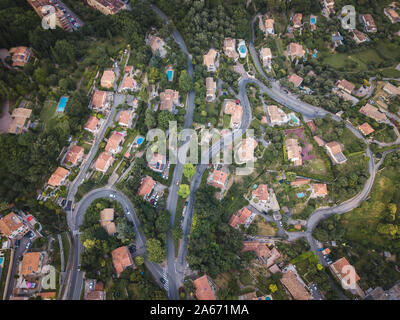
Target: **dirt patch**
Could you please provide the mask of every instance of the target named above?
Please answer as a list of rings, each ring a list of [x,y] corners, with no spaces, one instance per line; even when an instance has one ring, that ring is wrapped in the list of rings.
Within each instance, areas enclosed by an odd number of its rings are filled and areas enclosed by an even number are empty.
[[[9,113],[9,101],[7,100],[3,103],[1,111],[0,124],[0,133],[8,133],[8,129],[12,121],[11,115]]]

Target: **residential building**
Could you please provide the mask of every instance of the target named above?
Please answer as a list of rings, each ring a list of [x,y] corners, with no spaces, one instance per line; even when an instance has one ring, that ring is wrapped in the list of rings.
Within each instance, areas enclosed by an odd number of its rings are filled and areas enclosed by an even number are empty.
[[[359,126],[358,129],[366,136],[367,136],[375,131],[368,123],[369,122],[365,122],[365,123]]]
[[[116,249],[111,252],[113,265],[116,272],[118,278],[119,278],[122,272],[127,268],[131,268],[136,269],[136,266],[131,255],[127,246],[123,246]]]
[[[338,46],[343,45],[343,41],[344,39],[342,35],[341,36],[340,32],[336,32],[332,34],[332,36],[333,48],[337,48]]]
[[[328,195],[327,186],[326,184],[318,184],[314,183],[313,185],[312,183],[312,192],[311,197],[313,198],[324,197]]]
[[[241,251],[242,252],[253,251],[255,252],[258,259],[266,261],[271,254],[271,250],[269,248],[266,243],[263,243],[255,241],[246,241],[244,242],[243,243],[243,247]]]
[[[367,36],[362,32],[356,29],[351,30],[353,31],[353,38],[357,44],[363,43],[367,41]]]
[[[129,110],[122,110],[119,114],[118,121],[118,125],[121,126],[126,127],[130,127],[131,123],[131,118],[132,112]]]
[[[84,129],[86,130],[92,133],[92,134],[96,134],[98,129],[99,129],[99,120],[98,118],[94,116],[90,116],[86,123],[85,122]]]
[[[400,17],[396,10],[394,8],[388,7],[390,8],[384,8],[384,13],[390,20],[392,24],[395,23],[400,22]]]
[[[165,58],[165,57],[167,53],[166,46],[166,42],[165,44],[164,40],[157,36],[150,35],[147,40],[147,44],[150,46],[153,53],[154,55],[157,51],[161,58]]]
[[[121,0],[87,0],[88,5],[99,11],[105,15],[113,15],[117,13],[122,10],[127,8],[125,3]]]
[[[257,141],[253,138],[246,138],[241,141],[237,150],[237,155],[236,162],[237,164],[246,163],[251,161],[255,161],[254,151],[255,149],[258,145]]]
[[[166,156],[158,153],[154,153],[152,158],[149,162],[148,160],[148,167],[153,171],[160,173],[164,171],[166,163]]]
[[[205,275],[193,281],[193,284],[195,288],[196,292],[196,298],[199,300],[216,300],[215,293],[214,294],[215,289],[213,288],[214,286],[211,282],[207,275]]]
[[[310,15],[309,24],[310,22],[310,27],[311,31],[315,31],[317,27],[317,24],[318,16],[314,15]]]
[[[213,78],[214,77],[207,77],[206,80],[206,101],[208,102],[212,102],[216,100],[216,83]]]
[[[125,140],[123,135],[121,133],[117,132],[113,132],[113,133],[109,139],[105,148],[105,151],[111,153],[111,154],[115,154],[119,153],[122,149],[122,145],[124,141]]]
[[[301,28],[302,26],[302,19],[303,15],[300,13],[295,13],[293,16],[292,20],[293,24],[293,27],[297,29],[297,28]]]
[[[218,53],[215,49],[211,48],[208,52],[208,53],[203,56],[203,64],[206,65],[208,73],[209,72],[216,72],[216,71],[218,67]]]
[[[269,118],[271,125],[282,125],[288,122],[289,120],[288,116],[287,115],[283,110],[279,108],[275,105],[270,105],[268,106],[267,107],[267,114]]]
[[[92,101],[92,109],[97,112],[103,112],[107,107],[108,109],[108,101],[109,93],[105,91],[97,90],[96,90],[93,96]]]
[[[105,173],[113,163],[114,162],[114,158],[106,152],[102,152],[97,159],[94,166],[95,170]]]
[[[322,147],[325,146],[325,141],[318,136],[314,136],[313,139],[317,142],[318,146]]]
[[[51,176],[48,181],[48,185],[52,187],[58,187],[64,184],[69,174],[69,172],[67,169],[60,167],[58,167],[54,173]]]
[[[296,180],[291,182],[290,185],[293,187],[297,187],[305,185],[310,184],[310,182],[311,180],[307,178],[296,178]]]
[[[231,115],[230,127],[233,129],[236,129],[240,127],[242,118],[243,110],[242,106],[236,103],[235,100],[224,100],[224,104],[223,109],[225,114]]]
[[[20,134],[27,131],[31,122],[30,119],[32,113],[32,109],[22,108],[15,108],[12,113],[11,116],[12,120],[10,124],[8,129],[8,133],[15,134]]]
[[[72,146],[66,155],[64,159],[64,164],[71,166],[75,166],[76,165],[83,159],[84,153],[84,148],[76,145]]]
[[[122,82],[121,87],[121,91],[135,91],[139,90],[139,87],[137,82],[132,76],[126,75],[125,75]]]
[[[229,225],[234,228],[236,228],[240,226],[241,225],[245,225],[246,228],[250,225],[253,220],[255,216],[248,208],[245,207],[240,210],[232,215],[229,221]]]
[[[236,39],[229,38],[225,38],[224,40],[224,44],[223,49],[225,55],[235,61],[237,61],[239,57],[239,55],[236,49]]]
[[[36,293],[37,298],[38,297],[41,297],[42,300],[56,300],[57,296],[56,298],[56,293],[55,291],[52,291],[48,292],[42,292]]]
[[[175,106],[179,105],[179,92],[171,89],[166,89],[165,91],[160,93],[160,110],[167,110],[171,112],[175,111]]]
[[[271,49],[266,47],[262,47],[260,51],[261,61],[262,59],[263,66],[268,68],[268,70],[272,70],[271,69],[272,56]]]
[[[385,114],[380,112],[377,108],[367,103],[367,104],[360,109],[360,112],[366,116],[373,119],[379,123],[381,123],[387,121],[387,118]]]
[[[296,87],[300,87],[303,81],[303,78],[297,75],[297,74],[293,74],[289,76],[288,79],[289,82],[294,83],[292,84]]]
[[[216,169],[210,176],[210,178],[208,182],[210,184],[216,188],[223,189],[225,188],[228,180],[228,173],[222,170],[220,170]]]
[[[260,184],[256,189],[252,191],[252,197],[253,201],[256,197],[258,200],[258,202],[265,203],[267,203],[269,199],[268,186],[265,184]]]
[[[311,131],[312,134],[314,134],[317,129],[317,128],[313,120],[310,120],[306,122],[307,125]]]
[[[20,267],[19,275],[24,277],[27,276],[38,275],[41,273],[42,265],[43,267],[44,253],[42,252],[28,252],[23,255],[23,258]]]
[[[328,153],[333,160],[336,164],[342,164],[346,162],[348,160],[347,159],[343,153],[342,150],[342,146],[337,142],[333,141],[326,144],[325,143],[326,150],[327,148]]]
[[[129,74],[131,75],[133,71],[134,70],[132,65],[126,65],[124,68],[124,74]]]
[[[92,290],[86,290],[86,285],[85,287],[84,300],[106,300],[106,296],[103,283],[95,280],[87,280],[85,281],[95,282],[94,289]]]
[[[359,275],[356,272],[354,268],[348,261],[345,257],[342,257],[342,258],[338,260],[330,265],[330,269],[335,277],[336,277],[341,284],[344,289],[352,289],[352,290],[356,289],[356,284],[360,279]]]
[[[114,71],[110,69],[105,69],[102,76],[100,82],[101,87],[109,89],[113,87],[115,79],[115,75]]]
[[[336,86],[340,89],[343,90],[348,93],[351,94],[355,88],[355,85],[352,83],[344,79],[336,82]]]
[[[151,193],[153,190],[156,183],[150,176],[146,176],[143,180],[140,187],[139,188],[137,193],[139,196],[143,196],[146,200],[151,194]]]
[[[377,28],[374,20],[371,14],[365,14],[361,17],[363,24],[364,22],[364,28],[366,32],[376,33],[377,32]]]
[[[290,43],[287,48],[288,55],[293,61],[296,57],[300,58],[304,57],[305,53],[305,49],[304,51],[303,48],[301,44],[295,43]]]
[[[388,84],[387,82],[383,88],[383,90],[387,93],[392,96],[399,95],[400,95],[400,86],[397,87],[392,84],[389,81]]]
[[[274,19],[266,19],[265,22],[265,36],[268,36],[270,34],[274,34]]]
[[[294,299],[297,300],[310,300],[312,296],[310,294],[305,288],[303,284],[299,281],[298,276],[294,271],[291,270],[283,274],[282,278],[280,280],[281,282],[289,292]]]
[[[327,15],[329,16],[330,14],[334,14],[335,12],[334,6],[335,4],[334,0],[323,0],[323,6],[325,10]]]
[[[100,212],[100,224],[111,237],[116,231],[116,226],[114,222],[114,208],[106,208],[101,211]]]
[[[20,46],[18,47],[14,47],[9,50],[10,55],[12,55],[12,66],[24,67],[24,66],[30,59],[33,55],[32,50],[32,48],[28,47]]]
[[[302,149],[299,145],[297,139],[287,139],[286,142],[286,147],[288,160],[293,163],[294,166],[300,166],[303,164],[302,157],[301,153]]]
[[[14,239],[23,237],[29,230],[28,226],[24,224],[22,220],[19,216],[12,212],[7,215],[1,218],[0,219],[0,232],[2,236],[10,239]]]

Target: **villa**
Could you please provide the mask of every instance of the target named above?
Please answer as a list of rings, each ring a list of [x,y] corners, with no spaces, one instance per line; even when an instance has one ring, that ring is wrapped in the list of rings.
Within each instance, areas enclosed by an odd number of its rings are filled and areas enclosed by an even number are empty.
[[[203,56],[203,64],[207,67],[207,71],[210,72],[216,72],[219,63],[218,62],[218,52],[214,49],[213,48],[209,50],[208,53]]]
[[[243,110],[242,106],[238,104],[233,100],[225,100],[224,103],[223,109],[225,114],[231,115],[230,127],[233,129],[236,129],[240,127],[242,118]]]
[[[105,91],[96,90],[94,94],[92,100],[92,109],[97,112],[102,112],[109,107],[109,101],[108,103],[109,93]]]
[[[305,49],[304,51],[303,48],[301,44],[295,43],[290,43],[287,48],[287,52],[289,57],[293,60],[297,57],[300,58],[304,57],[305,53]]]
[[[109,139],[105,148],[105,151],[111,153],[111,154],[115,154],[119,153],[122,149],[122,145],[124,141],[125,140],[123,135],[121,133],[117,132],[113,132],[113,133]]]
[[[77,145],[73,145],[75,146],[72,146],[66,155],[64,160],[64,164],[71,166],[75,166],[76,165],[83,159],[84,153],[84,148]]]
[[[265,34],[266,38],[269,34],[274,34],[274,19],[266,19],[265,22]]]
[[[109,89],[112,88],[115,80],[115,73],[110,69],[106,69],[108,70],[105,70],[101,78],[100,85],[101,87]]]
[[[303,15],[301,13],[298,13],[294,14],[292,19],[293,25],[294,28],[297,29],[302,27],[302,19]]]
[[[396,10],[394,8],[388,7],[390,8],[384,8],[384,13],[390,20],[392,24],[399,22],[400,22],[400,17]]]
[[[400,95],[400,86],[397,87],[388,82],[388,84],[387,82],[383,88],[383,90],[387,93],[392,96],[399,95]]]
[[[310,182],[311,180],[307,178],[297,178],[296,180],[291,182],[290,185],[293,187],[297,187],[305,185],[310,184]]]
[[[300,87],[303,81],[303,78],[297,75],[298,74],[293,74],[288,77],[288,81],[292,83],[296,88]]]
[[[94,165],[94,169],[103,173],[107,172],[107,171],[114,161],[114,159],[111,155],[106,152],[102,152],[97,159]]]
[[[213,78],[214,77],[207,77],[206,80],[206,101],[208,102],[212,102],[216,100],[216,83]]]
[[[222,170],[218,170],[216,169],[210,176],[209,180],[208,178],[208,183],[216,188],[218,188],[222,190],[225,188],[228,180],[228,175],[230,174]]]
[[[326,144],[325,146],[328,152],[328,153],[332,159],[336,164],[342,164],[346,162],[348,160],[342,152],[342,148],[341,145],[337,142],[333,141]]]
[[[312,191],[311,198],[325,197],[328,195],[327,186],[326,184],[312,184]]]
[[[99,11],[105,15],[113,15],[124,9],[126,9],[126,4],[121,0],[87,0],[88,5]]]
[[[291,295],[295,300],[310,300],[312,297],[309,292],[305,289],[304,285],[301,281],[300,283],[298,276],[296,272],[292,270],[289,271],[283,274],[282,278],[280,280],[283,285],[284,285]]]
[[[353,38],[357,44],[359,44],[363,43],[367,41],[367,36],[362,32],[356,29],[354,29],[353,32]]]
[[[20,134],[27,131],[31,122],[30,119],[32,113],[32,109],[22,108],[15,108],[12,113],[11,116],[12,120],[10,124],[8,129],[8,133],[15,134]]]
[[[28,47],[20,46],[19,47],[15,47],[10,49],[9,52],[12,56],[12,66],[23,67],[24,67],[26,63],[28,63],[33,54],[32,53],[32,48]]]
[[[237,53],[236,49],[236,39],[229,38],[225,38],[224,40],[224,44],[223,49],[225,55],[235,61],[237,61],[239,57],[238,51]]]
[[[167,110],[171,112],[175,111],[175,106],[179,105],[179,92],[171,89],[166,89],[165,91],[160,93],[160,110]]]
[[[143,180],[139,188],[137,193],[139,196],[143,196],[146,199],[150,196],[156,184],[156,183],[150,176],[146,176]]]
[[[300,166],[303,164],[302,157],[301,153],[302,149],[299,145],[297,139],[287,139],[286,142],[286,147],[288,160],[293,163],[294,166]]]
[[[114,235],[116,232],[116,226],[114,222],[114,208],[106,208],[101,211],[100,212],[100,224],[110,236]]]
[[[165,58],[166,54],[167,54],[166,45],[164,41],[164,40],[157,36],[150,35],[147,40],[147,44],[150,46],[153,53],[154,55],[157,51],[161,58]]]
[[[325,13],[325,15],[329,17],[330,14],[334,14],[335,12],[334,6],[335,4],[334,0],[323,0],[323,6]]]
[[[238,158],[236,162],[239,164],[248,162],[255,161],[254,152],[255,149],[258,145],[257,141],[253,138],[245,138],[247,139],[243,139],[239,145],[239,147],[237,150],[237,155],[236,153],[237,158]]]
[[[124,110],[119,113],[118,121],[118,125],[121,126],[126,127],[130,127],[131,123],[131,118],[132,112],[129,110]]]
[[[159,173],[163,172],[164,168],[166,164],[166,157],[158,153],[154,153],[153,156],[153,158],[148,162],[148,166],[152,171],[159,172]]]
[[[98,118],[94,116],[90,116],[86,123],[85,122],[84,129],[92,133],[93,134],[97,133],[97,131],[99,127],[99,120]]]
[[[365,122],[365,123],[359,126],[358,129],[365,135],[363,136],[367,136],[375,131],[368,123],[369,122]]]
[[[214,294],[215,289],[213,289],[214,286],[207,276],[208,275],[203,275],[203,276],[193,281],[193,284],[195,288],[196,292],[196,298],[199,300],[216,300],[215,293]]]
[[[25,277],[29,276],[40,275],[42,270],[43,262],[45,254],[44,252],[28,252],[24,254],[23,255],[22,261],[20,265],[19,275]]]
[[[343,45],[343,40],[344,40],[343,36],[339,33],[341,32],[336,32],[334,33],[333,33],[331,38],[333,43],[333,48],[337,48],[338,46]]]
[[[118,278],[119,278],[122,272],[127,268],[131,268],[136,269],[136,266],[134,262],[127,246],[123,246],[116,249],[111,252],[113,265],[116,272]]]
[[[125,75],[121,85],[121,91],[135,91],[139,90],[139,87],[137,82],[133,77],[126,75]]]
[[[28,226],[24,224],[20,217],[13,212],[12,212],[0,218],[0,234],[4,237],[11,239],[14,239],[22,237],[26,234],[29,230]]]
[[[48,181],[48,185],[52,187],[57,187],[62,185],[65,184],[67,178],[70,172],[66,169],[61,167],[58,167],[54,173],[51,176]]]
[[[364,27],[366,32],[376,33],[377,31],[377,27],[373,18],[371,14],[365,14],[361,17],[363,24],[364,22]]]
[[[352,83],[344,79],[336,82],[336,86],[340,89],[343,90],[349,94],[351,94],[355,88],[355,85]]]
[[[380,112],[377,108],[368,103],[360,109],[360,112],[366,116],[373,119],[379,123],[382,123],[388,120],[385,114]]]
[[[256,214],[251,212],[248,208],[245,207],[240,210],[231,216],[230,220],[229,221],[229,225],[234,228],[238,228],[240,225],[244,225],[246,229],[247,228],[255,218]]]
[[[314,136],[313,139],[317,142],[318,146],[322,147],[325,146],[325,141],[321,138],[318,136]]]
[[[270,105],[268,106],[267,107],[267,114],[269,118],[271,125],[282,125],[288,122],[290,120],[289,119],[286,113],[275,105]]]
[[[258,203],[267,203],[269,200],[268,186],[265,184],[262,184],[258,185],[257,189],[253,190],[252,195],[252,199],[258,199]]]
[[[267,69],[271,70],[271,66],[272,56],[271,49],[266,47],[262,47],[260,51],[260,55],[262,60],[263,66],[269,68]]]
[[[330,269],[332,273],[337,279],[341,284],[344,289],[349,289],[354,292],[353,290],[357,291],[357,283],[360,279],[359,275],[356,273],[354,267],[351,265],[345,257],[342,257],[342,258],[336,261],[330,265]],[[346,288],[343,286],[343,282],[346,282],[346,285],[351,288]],[[354,279],[351,279],[350,274],[354,275]],[[354,271],[352,274],[351,270],[352,268]]]

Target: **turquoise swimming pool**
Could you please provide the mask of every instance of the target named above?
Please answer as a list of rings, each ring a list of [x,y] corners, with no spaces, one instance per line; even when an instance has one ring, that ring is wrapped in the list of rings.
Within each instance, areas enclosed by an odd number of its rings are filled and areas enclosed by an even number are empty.
[[[295,124],[299,124],[299,120],[295,115],[291,114],[290,115],[289,114],[290,118]]]
[[[302,193],[297,193],[297,197],[299,198],[303,198],[305,195],[305,194],[301,192]]]
[[[137,144],[140,145],[143,143],[144,139],[143,137],[139,137],[137,140]]]
[[[0,267],[2,267],[4,260],[4,258],[2,257],[0,257]]]
[[[173,70],[169,70],[168,69],[167,74],[168,81],[172,81],[173,79]]]
[[[68,99],[68,97],[66,96],[62,96],[64,97],[61,97],[57,108],[57,112],[64,112],[64,110],[66,106]]]
[[[247,50],[246,47],[247,46],[241,45],[239,48],[239,52],[243,54],[245,54]]]
[[[315,17],[311,17],[310,22],[312,25],[316,24],[316,18]]]

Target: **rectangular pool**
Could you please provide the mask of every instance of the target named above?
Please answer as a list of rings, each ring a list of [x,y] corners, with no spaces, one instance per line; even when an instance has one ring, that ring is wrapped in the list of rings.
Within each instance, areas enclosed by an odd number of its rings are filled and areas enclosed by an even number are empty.
[[[61,96],[59,103],[57,107],[57,112],[62,112],[60,113],[64,112],[64,110],[66,106],[68,99],[68,97],[67,96],[63,96],[62,98]]]
[[[305,195],[305,194],[301,192],[302,193],[297,193],[297,197],[299,198],[303,198]]]
[[[173,72],[174,74],[173,70],[169,70],[168,69],[167,74],[168,81],[172,81],[173,79]]]

